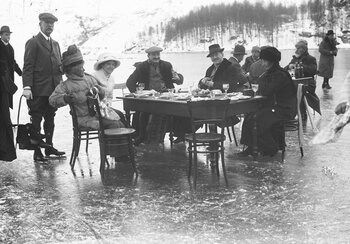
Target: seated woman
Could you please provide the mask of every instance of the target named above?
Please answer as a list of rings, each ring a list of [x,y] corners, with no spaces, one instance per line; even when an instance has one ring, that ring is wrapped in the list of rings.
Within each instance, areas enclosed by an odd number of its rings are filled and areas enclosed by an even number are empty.
[[[104,100],[109,107],[112,104],[113,96],[113,90],[119,88],[118,84],[115,84],[115,82],[113,76],[111,75],[116,68],[120,66],[120,61],[110,53],[103,53],[99,55],[99,56],[96,63],[94,64],[94,68],[95,72],[92,74],[97,80],[99,85],[105,88],[106,93],[105,96]],[[119,115],[119,116],[124,125],[127,126],[127,123],[125,119],[124,114],[120,111],[116,109],[113,110]]]
[[[62,55],[63,59],[62,62],[64,71],[68,79],[57,86],[51,96],[49,97],[49,101],[52,106],[57,108],[72,103],[76,109],[78,124],[81,127],[95,129],[100,129],[98,117],[89,115],[89,110],[87,102],[87,95],[91,89],[97,91],[102,98],[106,92],[104,88],[100,86],[95,78],[88,74],[84,73],[84,62],[83,57],[79,49],[75,45],[71,45]],[[123,123],[120,120],[119,116],[116,113],[111,115],[107,118],[103,118],[103,123],[106,128],[116,128],[125,127]],[[93,89],[95,87],[98,89]]]
[[[262,62],[266,69],[266,71],[258,80],[259,88],[258,93],[267,98],[262,102],[262,106],[256,114],[258,139],[258,147],[260,152],[264,155],[274,156],[277,152],[279,148],[278,139],[275,132],[279,122],[286,120],[293,119],[296,114],[296,106],[297,102],[296,97],[296,88],[288,72],[284,69],[280,67],[279,62],[281,59],[281,54],[275,47],[267,47],[261,51],[260,56]],[[247,146],[245,150],[239,153],[240,156],[247,156],[252,154],[253,135],[252,134],[254,122],[252,113],[251,115],[247,115],[243,123],[242,130],[241,143]]]

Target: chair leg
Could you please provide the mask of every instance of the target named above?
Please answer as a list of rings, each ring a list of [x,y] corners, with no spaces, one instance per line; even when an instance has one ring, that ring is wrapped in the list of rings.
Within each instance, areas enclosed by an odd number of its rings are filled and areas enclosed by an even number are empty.
[[[232,130],[233,138],[234,136],[235,145],[238,146],[237,138],[236,137],[235,133],[234,126],[231,126]]]
[[[301,158],[302,157],[304,156],[303,147],[300,147]]]
[[[103,173],[105,168],[106,157],[105,153],[104,142],[100,140],[102,140],[103,139],[99,139],[100,141],[99,140],[100,152],[100,173],[104,174]]]
[[[218,178],[220,177],[219,168],[219,153],[215,153],[216,168],[216,170]]]
[[[228,186],[228,181],[226,171],[224,156],[224,146],[222,141],[221,146],[221,156],[222,168],[223,172],[226,185],[227,188]]]
[[[76,140],[78,139],[74,138],[73,137],[73,142],[71,155],[69,163],[71,167],[72,171],[74,169],[75,163],[75,156],[76,144]]]
[[[227,129],[227,133],[229,138],[230,144],[232,141],[231,134],[229,128],[229,126],[227,126],[226,129]]]
[[[132,139],[130,135],[128,137],[128,143],[129,155],[133,170],[136,175],[137,177],[138,175],[137,169],[135,164],[134,149]]]
[[[192,143],[190,141],[189,144],[189,163],[188,174],[188,178],[192,177],[191,176],[192,166],[192,151],[191,152],[190,150],[192,150]]]
[[[283,149],[282,152],[281,159],[283,163],[285,156],[285,149]]]
[[[197,166],[197,152],[195,147],[194,152],[194,188],[196,191],[197,176],[197,172],[198,174],[197,169],[198,171]]]
[[[88,149],[89,139],[89,131],[87,131],[86,138],[86,153],[88,153]]]

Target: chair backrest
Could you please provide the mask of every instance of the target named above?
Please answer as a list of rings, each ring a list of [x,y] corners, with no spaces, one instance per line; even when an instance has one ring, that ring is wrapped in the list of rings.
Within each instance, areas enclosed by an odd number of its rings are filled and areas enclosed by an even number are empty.
[[[73,103],[69,103],[71,117],[72,117],[73,130],[79,131],[78,130],[79,128],[78,123],[76,111],[75,107]]]
[[[89,106],[93,106],[92,107],[96,113],[97,117],[99,121],[99,129],[103,136],[104,132],[105,128],[104,129],[103,119],[100,108],[99,101],[99,97],[97,96],[95,97],[87,96],[87,101],[89,104]]]
[[[223,135],[226,121],[228,106],[230,102],[229,98],[224,100],[213,100],[191,101],[187,101],[190,116],[191,120],[192,132],[193,133],[197,130],[195,129],[198,125],[207,124],[214,124],[222,128],[222,133]]]

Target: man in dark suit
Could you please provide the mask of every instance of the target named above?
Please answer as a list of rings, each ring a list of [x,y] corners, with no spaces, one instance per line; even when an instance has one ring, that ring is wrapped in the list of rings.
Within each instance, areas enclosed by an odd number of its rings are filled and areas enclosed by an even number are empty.
[[[229,83],[229,88],[228,92],[233,92],[242,91],[247,83],[247,78],[243,74],[242,70],[239,64],[239,66],[234,65],[229,61],[225,58],[223,52],[224,48],[221,48],[218,44],[214,44],[209,47],[209,53],[206,57],[210,57],[213,63],[207,70],[204,78],[201,79],[198,85],[200,89],[219,89],[223,90],[223,83]]]
[[[51,106],[48,99],[56,87],[62,80],[61,54],[59,44],[54,40],[50,36],[54,28],[54,24],[58,19],[53,15],[49,13],[41,13],[39,16],[40,24],[39,22],[40,31],[37,35],[27,41],[25,48],[23,74],[23,95],[26,97],[33,126],[35,129],[35,135],[31,136],[40,138],[41,122],[44,117],[44,128],[46,143],[52,145],[53,145],[54,120],[55,114],[57,109]],[[53,147],[44,149],[46,156],[54,155],[57,156],[61,156],[65,153],[59,151]],[[39,147],[34,152],[34,161],[45,161],[48,159],[43,156]]]
[[[10,43],[9,44],[11,32],[9,27],[7,26],[2,26],[0,30],[0,39],[1,37],[0,46],[0,67],[1,73],[6,72],[8,72],[9,77],[13,83],[14,81],[14,72],[15,72],[20,76],[22,75],[22,71],[15,60],[14,55],[14,50]],[[9,98],[9,102],[10,108],[13,108],[13,99],[11,95]]]
[[[130,92],[135,92],[136,90],[137,84],[144,84],[145,90],[154,90],[158,92],[163,92],[174,88],[174,83],[180,85],[183,81],[183,77],[174,71],[171,63],[160,59],[160,53],[164,49],[154,46],[144,50],[147,54],[148,59],[135,65],[136,69],[128,78],[126,84]],[[135,127],[138,133],[138,136],[135,140],[135,146],[146,140],[147,134],[152,134],[145,129],[149,124],[150,113],[137,113],[134,117],[133,127]],[[186,132],[186,128],[190,128],[189,120],[177,117],[174,117],[173,128],[174,135],[178,137],[173,143],[176,143],[184,141],[184,133]]]
[[[16,151],[15,151],[11,117],[9,108],[13,108],[13,95],[16,91],[17,87],[14,82],[14,69],[20,76],[22,73],[21,69],[18,66],[14,58],[14,51],[12,47],[9,42],[11,33],[9,26],[2,26],[0,30],[0,97],[0,160],[9,161],[16,159]]]

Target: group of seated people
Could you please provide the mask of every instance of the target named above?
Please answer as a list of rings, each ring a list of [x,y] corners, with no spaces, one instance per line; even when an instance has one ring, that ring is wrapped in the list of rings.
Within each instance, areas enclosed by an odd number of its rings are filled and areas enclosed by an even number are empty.
[[[316,60],[307,53],[307,42],[301,41],[296,44],[296,51],[289,65],[283,68],[279,65],[281,54],[275,47],[266,46],[260,48],[256,46],[252,48],[252,55],[246,58],[244,66],[239,65],[246,53],[243,45],[236,45],[229,60],[224,57],[224,49],[217,44],[210,45],[207,57],[211,59],[212,65],[207,69],[204,77],[199,80],[198,88],[213,90],[218,89],[223,90],[223,84],[228,82],[229,86],[228,92],[238,92],[250,88],[250,84],[259,83],[258,93],[266,98],[256,116],[258,127],[258,148],[262,154],[273,156],[279,148],[278,141],[274,135],[274,127],[280,121],[292,119],[296,116],[296,88],[288,71],[296,62],[301,61],[306,75],[311,77],[315,75],[317,67]],[[121,63],[113,55],[108,53],[100,55],[94,66],[95,72],[92,76],[84,72],[84,60],[80,50],[73,44],[63,55],[63,67],[67,80],[58,85],[49,99],[51,106],[60,107],[72,103],[76,108],[79,126],[95,129],[99,129],[99,123],[97,118],[89,113],[89,108],[87,102],[87,93],[98,93],[100,97],[109,106],[113,98],[113,90],[116,85],[111,74]],[[139,83],[143,83],[146,90],[154,90],[160,93],[174,88],[174,83],[180,85],[183,81],[183,77],[173,70],[171,63],[160,59],[161,47],[151,47],[146,50],[148,60],[137,63],[136,68],[126,81],[126,85],[130,92],[135,92]],[[252,154],[252,144],[253,115],[246,114],[243,123],[241,141],[247,148],[239,154],[246,156]],[[150,114],[141,112],[135,115],[133,125],[137,131],[136,146],[146,139]],[[185,134],[191,132],[190,120],[186,118],[175,117],[173,131],[177,138],[174,143],[184,141]],[[116,128],[128,126],[122,112],[112,109],[113,116],[104,118],[104,128]],[[228,121],[234,125],[240,121],[235,116]],[[310,84],[309,92],[314,93],[315,85]]]

